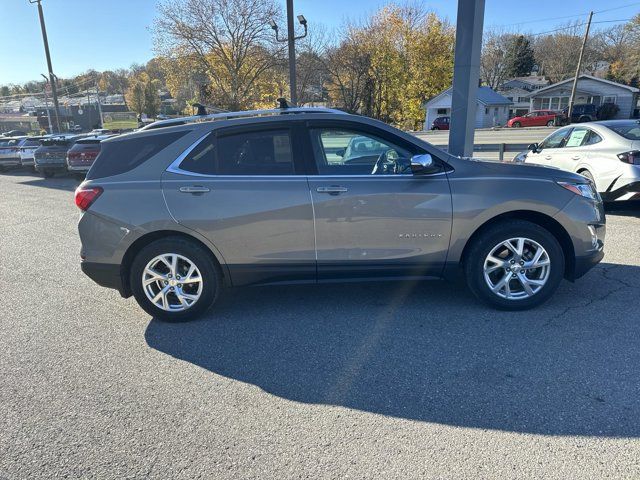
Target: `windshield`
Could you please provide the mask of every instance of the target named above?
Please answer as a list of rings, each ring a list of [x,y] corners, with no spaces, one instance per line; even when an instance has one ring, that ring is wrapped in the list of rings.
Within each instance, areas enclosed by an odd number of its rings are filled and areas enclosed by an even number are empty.
[[[611,130],[627,139],[632,140],[640,140],[640,123],[636,122],[627,123],[618,125],[605,125]]]

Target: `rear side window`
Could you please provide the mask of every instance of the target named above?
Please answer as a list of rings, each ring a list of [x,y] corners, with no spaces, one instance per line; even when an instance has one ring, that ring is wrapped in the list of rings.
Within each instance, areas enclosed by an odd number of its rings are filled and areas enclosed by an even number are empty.
[[[111,142],[107,142],[102,145],[101,151],[87,175],[86,179],[93,179],[107,177],[124,173],[137,167],[152,157],[189,132],[190,131],[181,131],[150,136],[138,137],[133,137],[129,139],[121,139]]]
[[[210,175],[294,175],[294,166],[290,133],[288,129],[268,130],[241,132],[217,136],[211,134],[193,149],[180,165],[181,170]]]
[[[633,122],[633,123],[613,125],[605,125],[610,129],[627,139],[637,141],[635,140],[640,140],[640,122]]]

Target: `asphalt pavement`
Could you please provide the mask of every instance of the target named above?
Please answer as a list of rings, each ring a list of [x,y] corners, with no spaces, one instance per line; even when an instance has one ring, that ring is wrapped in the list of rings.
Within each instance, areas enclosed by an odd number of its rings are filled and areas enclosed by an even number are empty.
[[[472,478],[592,479],[640,478],[640,204],[609,207],[606,256],[602,264],[575,283],[564,282],[555,296],[541,308],[526,312],[498,312],[479,304],[464,287],[444,282],[343,284],[339,285],[262,287],[225,291],[216,307],[202,320],[185,324],[165,324],[152,319],[131,300],[93,284],[79,269],[78,213],[71,194],[77,183],[69,178],[46,179],[14,171],[0,176],[0,478],[205,478],[209,479],[292,478]]]

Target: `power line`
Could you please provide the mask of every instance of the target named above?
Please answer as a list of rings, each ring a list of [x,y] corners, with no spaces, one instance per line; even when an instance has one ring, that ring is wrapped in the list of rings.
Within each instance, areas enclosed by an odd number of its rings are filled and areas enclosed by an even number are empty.
[[[582,17],[589,14],[591,12],[582,12],[584,13],[554,17],[543,18],[539,19],[531,20],[509,24],[496,25],[496,27],[508,27],[541,22],[545,21],[558,20],[570,18],[575,18]],[[640,2],[634,2],[629,4],[602,10],[594,11],[594,14],[602,13],[628,8],[633,6],[640,5]],[[586,22],[582,24],[583,26]]]
[[[587,22],[583,22],[585,23],[574,24],[552,30],[541,32],[527,34],[523,36],[528,36],[532,37],[556,32],[564,30],[573,29],[587,24]],[[632,20],[632,18],[625,19],[607,20],[591,22],[592,24],[613,23],[624,22]]]

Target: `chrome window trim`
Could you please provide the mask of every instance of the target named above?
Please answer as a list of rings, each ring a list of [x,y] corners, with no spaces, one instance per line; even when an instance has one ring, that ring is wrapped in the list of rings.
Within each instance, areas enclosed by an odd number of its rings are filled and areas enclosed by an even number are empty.
[[[176,174],[204,178],[239,179],[246,178],[254,178],[277,179],[292,178],[296,179],[305,178],[313,179],[350,178],[375,178],[379,179],[410,178],[420,178],[446,175],[447,171],[438,172],[431,174],[420,175],[406,174],[382,175],[363,174],[361,175],[314,175],[302,174],[280,175],[223,175],[205,174],[184,170],[179,167],[182,162],[198,145],[214,132],[210,131],[200,137],[186,149],[167,167],[165,171]]]

